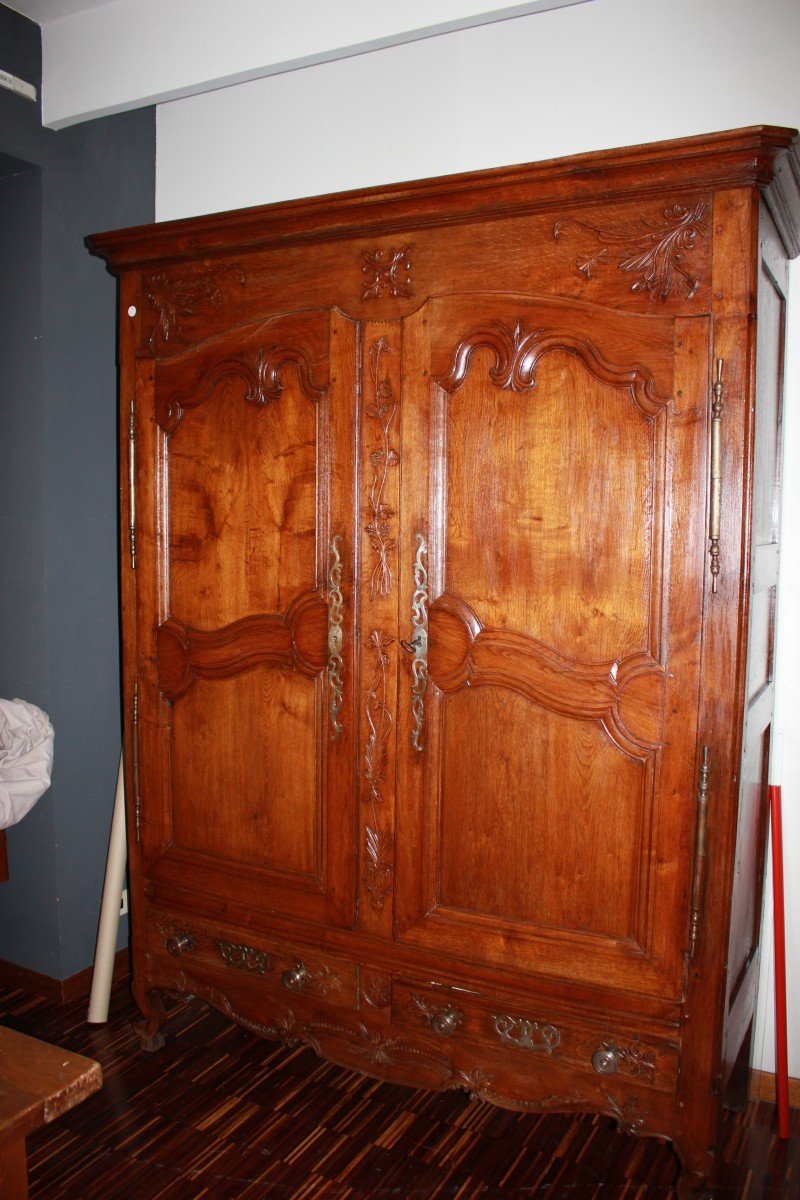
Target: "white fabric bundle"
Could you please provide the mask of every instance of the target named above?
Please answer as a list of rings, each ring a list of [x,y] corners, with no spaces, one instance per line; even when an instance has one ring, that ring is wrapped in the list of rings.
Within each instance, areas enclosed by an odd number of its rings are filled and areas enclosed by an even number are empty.
[[[25,816],[50,785],[53,757],[54,732],[47,715],[35,706],[19,699],[10,700],[0,699],[0,829],[14,825]]]

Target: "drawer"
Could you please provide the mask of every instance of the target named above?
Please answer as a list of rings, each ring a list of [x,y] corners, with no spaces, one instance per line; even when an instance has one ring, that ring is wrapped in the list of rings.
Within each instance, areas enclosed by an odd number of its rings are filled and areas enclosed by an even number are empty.
[[[521,1069],[533,1059],[580,1070],[596,1080],[616,1076],[659,1091],[674,1093],[678,1081],[679,1039],[642,1034],[634,1028],[568,1014],[492,998],[473,992],[397,979],[392,988],[392,1024],[411,1030],[428,1029],[439,1043],[471,1042],[491,1051],[497,1062],[508,1056],[508,1062]]]
[[[230,975],[232,981],[248,978],[262,983],[268,989],[325,1000],[338,1006],[356,1007],[356,967],[347,961],[281,940],[257,941],[245,940],[242,934],[192,919],[152,912],[148,914],[148,951],[162,959],[166,956],[179,961],[183,970],[199,969]]]

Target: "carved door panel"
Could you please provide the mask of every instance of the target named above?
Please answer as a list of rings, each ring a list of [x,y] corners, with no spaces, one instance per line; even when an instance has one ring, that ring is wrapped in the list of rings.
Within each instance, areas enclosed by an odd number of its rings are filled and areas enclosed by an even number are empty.
[[[270,911],[346,925],[353,921],[354,870],[348,836],[353,821],[349,768],[353,753],[352,724],[341,719],[352,704],[352,607],[348,595],[353,546],[351,420],[356,327],[338,314],[321,311],[276,316],[214,336],[182,354],[140,362],[137,397],[139,697],[138,708],[145,868],[151,880],[220,902],[245,891],[253,912]]]
[[[401,632],[408,654],[398,723],[397,934],[401,940],[454,956],[572,980],[677,997],[683,988],[696,786],[697,699],[703,587],[708,322],[625,315],[578,303],[495,296],[434,299],[405,323],[404,480],[401,534]]]

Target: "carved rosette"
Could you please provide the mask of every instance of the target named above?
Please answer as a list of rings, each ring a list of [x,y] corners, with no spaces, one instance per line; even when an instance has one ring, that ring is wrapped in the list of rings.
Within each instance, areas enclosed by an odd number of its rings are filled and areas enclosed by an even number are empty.
[[[396,298],[412,296],[411,263],[409,256],[410,246],[399,249],[366,249],[362,251],[362,272],[365,276],[362,299],[377,299],[384,295]]]
[[[243,287],[245,282],[245,272],[239,264],[222,267],[205,275],[195,275],[188,278],[171,276],[163,271],[144,277],[144,290],[150,304],[159,313],[149,341],[154,349],[158,338],[165,344],[173,337],[182,333],[181,321],[192,316],[206,305],[219,309],[222,303],[223,290],[221,281],[226,274],[232,273]]]
[[[678,276],[686,289],[686,299],[692,299],[700,285],[700,279],[684,265],[684,258],[692,253],[699,239],[708,233],[706,214],[709,206],[707,201],[697,201],[690,204],[675,203],[665,209],[660,223],[641,217],[633,221],[620,221],[596,224],[580,219],[556,221],[553,228],[553,237],[559,241],[568,225],[574,225],[592,236],[597,244],[594,250],[580,252],[576,258],[577,269],[589,280],[598,266],[615,259],[618,269],[634,276],[630,291],[647,291],[651,297],[665,300],[671,295]]]
[[[388,1007],[391,1001],[391,977],[380,975],[371,975],[363,979],[361,993],[364,1000],[371,1008],[382,1009]]]

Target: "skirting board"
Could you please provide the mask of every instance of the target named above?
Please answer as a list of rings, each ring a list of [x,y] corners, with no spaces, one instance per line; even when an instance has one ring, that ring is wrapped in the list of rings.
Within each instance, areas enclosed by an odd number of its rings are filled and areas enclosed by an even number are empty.
[[[64,1004],[89,998],[93,967],[88,967],[67,979],[59,980],[46,975],[0,959],[0,986],[15,989],[20,989],[60,1004]],[[113,972],[113,983],[118,982],[130,976],[129,949],[125,947],[116,953]]]
[[[776,1082],[774,1073],[753,1069],[750,1074],[749,1093],[751,1098],[768,1101],[776,1104]],[[800,1108],[800,1079],[790,1077],[788,1081],[789,1099],[789,1105],[793,1108]]]

